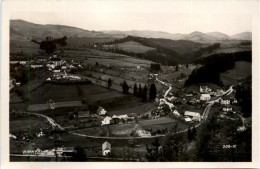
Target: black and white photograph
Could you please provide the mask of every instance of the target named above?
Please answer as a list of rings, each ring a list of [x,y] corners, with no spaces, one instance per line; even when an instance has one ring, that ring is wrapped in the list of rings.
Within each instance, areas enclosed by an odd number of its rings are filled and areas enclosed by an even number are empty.
[[[192,0],[180,1],[118,1],[54,2],[44,1],[42,6],[38,3],[29,2],[19,3],[16,8],[13,1],[2,7],[9,15],[1,22],[6,28],[5,41],[8,51],[1,56],[2,62],[8,72],[0,71],[6,80],[0,80],[6,88],[1,87],[1,91],[9,95],[1,95],[1,121],[8,136],[5,146],[8,163],[21,162],[56,162],[56,164],[64,162],[86,162],[82,164],[88,167],[88,162],[116,162],[131,162],[137,165],[149,162],[158,162],[163,165],[167,162],[204,162],[208,163],[221,162],[240,162],[246,165],[259,160],[258,124],[259,118],[257,109],[258,103],[258,81],[253,81],[258,75],[259,52],[259,29],[259,23],[254,22],[259,16],[259,1],[196,1]]]

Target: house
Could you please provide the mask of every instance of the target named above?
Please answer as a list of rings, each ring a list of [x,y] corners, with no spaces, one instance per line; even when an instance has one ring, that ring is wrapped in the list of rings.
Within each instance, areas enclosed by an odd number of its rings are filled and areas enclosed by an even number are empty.
[[[40,68],[44,66],[41,64],[33,64],[32,63],[31,68]]]
[[[227,105],[230,104],[230,100],[221,100],[221,104],[223,105]]]
[[[137,135],[141,137],[150,137],[151,135],[151,133],[150,132],[145,130],[140,130],[140,129],[136,131]]]
[[[210,100],[211,96],[208,94],[201,94],[200,99],[200,100],[205,101],[206,101]]]
[[[195,121],[199,121],[200,123],[201,119],[201,115],[198,113],[197,112],[185,111],[184,116],[192,117],[192,120]]]
[[[46,66],[50,68],[51,69],[53,69],[57,66],[53,63],[55,62],[49,62]]]
[[[180,113],[176,110],[175,109],[172,113],[177,116],[180,116]]]
[[[118,118],[121,119],[128,120],[129,119],[128,115],[119,115]]]
[[[97,114],[103,116],[107,114],[107,112],[103,107],[99,106],[99,108],[97,110]]]
[[[55,66],[56,67],[57,66],[61,66],[63,62],[63,60],[57,57],[52,57],[49,61],[53,63]]]
[[[9,138],[17,139],[17,137],[15,135],[11,134],[9,134]]]
[[[101,126],[108,125],[111,123],[112,118],[108,116],[106,116],[101,122]]]
[[[42,137],[46,135],[41,131],[37,136],[38,137]]]
[[[110,154],[112,149],[111,148],[111,144],[109,142],[105,141],[102,145],[102,152],[103,156],[106,156]]]
[[[232,107],[228,105],[226,105],[223,107],[223,111],[228,112],[232,111]]]
[[[186,117],[185,119],[184,117],[185,122],[191,123],[192,121],[190,117]]]

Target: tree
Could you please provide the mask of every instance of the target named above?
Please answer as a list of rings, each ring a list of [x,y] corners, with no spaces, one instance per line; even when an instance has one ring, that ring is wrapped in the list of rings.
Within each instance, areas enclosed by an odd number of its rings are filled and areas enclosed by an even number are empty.
[[[129,87],[125,80],[124,79],[122,86],[123,93],[127,94],[129,91]]]
[[[42,41],[40,44],[40,49],[45,50],[45,51],[47,54],[51,54],[55,51],[56,47],[56,43],[54,41],[53,42],[49,36],[48,38],[47,36],[46,41]]]
[[[137,85],[136,83],[134,84],[133,95],[137,97],[138,96],[138,92]]]
[[[147,149],[146,157],[148,161],[152,161],[154,162],[159,160],[160,156],[158,149],[160,145],[159,142],[158,138],[154,140],[155,141],[151,143],[153,144],[149,147],[146,143],[146,151]]]
[[[142,92],[142,100],[143,102],[147,101],[147,86],[145,85]]]
[[[190,143],[192,139],[193,139],[192,132],[189,126],[187,134],[187,137],[189,141]]]
[[[196,138],[197,134],[197,131],[195,126],[193,126],[192,131],[193,139]]]
[[[142,88],[141,84],[139,84],[138,93],[138,97],[141,98],[142,96]]]
[[[72,156],[72,160],[75,161],[85,161],[86,159],[86,154],[84,149],[80,146],[76,146],[74,149],[75,152],[74,153]]]
[[[109,78],[107,82],[107,85],[109,89],[110,89],[110,88],[112,85],[112,80]]]
[[[150,87],[149,94],[149,98],[150,100],[154,100],[156,97],[157,91],[156,87],[154,83],[152,83]]]
[[[175,70],[176,72],[179,71],[179,65],[177,63]]]

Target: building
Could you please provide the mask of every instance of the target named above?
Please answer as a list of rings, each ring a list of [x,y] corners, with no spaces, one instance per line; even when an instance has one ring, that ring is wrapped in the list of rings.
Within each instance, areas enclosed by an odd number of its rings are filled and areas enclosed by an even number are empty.
[[[106,116],[101,122],[101,126],[112,124],[111,123],[112,118],[108,116]]]
[[[230,100],[221,100],[221,104],[223,105],[227,105],[230,104]]]
[[[201,119],[201,115],[198,113],[197,112],[185,111],[184,116],[188,116],[189,117],[194,121],[199,121],[200,123]]]
[[[190,117],[186,117],[185,119],[184,117],[185,122],[191,123],[192,121]]]
[[[151,137],[151,133],[149,131],[143,130],[138,130],[135,132],[139,135],[137,136],[144,137]]]
[[[63,61],[62,59],[56,57],[52,57],[49,61],[53,63],[55,66],[55,67],[60,66],[62,65]]]
[[[177,116],[180,116],[180,113],[176,110],[175,109],[172,113]]]
[[[109,142],[105,141],[102,145],[102,155],[105,156],[109,155],[110,154],[112,149],[111,148],[111,144]]]
[[[103,116],[107,114],[107,112],[103,107],[99,106],[99,108],[97,110],[97,114]]]
[[[223,107],[223,111],[228,112],[232,111],[232,107],[228,105],[226,105]]]
[[[33,64],[32,63],[31,68],[42,68],[44,66],[41,64]]]
[[[211,98],[210,94],[201,94],[200,98],[200,100],[205,101],[211,100],[209,99]]]

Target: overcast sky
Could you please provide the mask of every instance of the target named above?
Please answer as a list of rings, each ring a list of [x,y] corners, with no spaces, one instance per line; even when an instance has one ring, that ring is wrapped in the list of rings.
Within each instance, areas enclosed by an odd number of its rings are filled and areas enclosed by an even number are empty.
[[[11,19],[20,19],[39,24],[55,24],[72,26],[82,28],[88,30],[93,30],[97,31],[104,30],[119,30],[123,31],[130,30],[145,30],[162,31],[172,33],[190,33],[194,31],[200,31],[205,33],[218,31],[229,35],[252,30],[252,25],[251,10],[255,8],[256,1],[202,1],[194,1],[190,0],[184,1],[176,0],[178,1],[149,1],[143,0],[138,2],[124,1],[96,1],[98,2],[91,1],[79,3],[60,3],[46,4],[26,6],[25,8],[29,8],[24,12],[18,11],[11,14]]]

